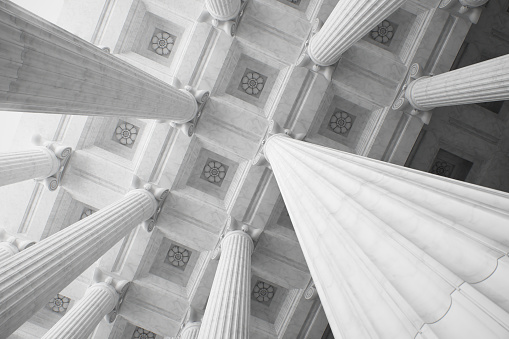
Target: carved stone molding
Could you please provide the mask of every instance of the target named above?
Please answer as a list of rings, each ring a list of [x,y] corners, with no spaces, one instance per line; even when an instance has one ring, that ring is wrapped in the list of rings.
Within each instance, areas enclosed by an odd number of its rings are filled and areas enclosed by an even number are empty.
[[[164,203],[170,192],[169,189],[162,188],[152,183],[143,183],[139,177],[135,176],[134,175],[131,187],[136,189],[141,188],[151,193],[155,198],[158,204],[155,212],[152,217],[148,219],[142,223],[143,227],[149,232],[153,230],[157,222],[160,213],[161,213]]]
[[[105,316],[105,320],[111,323],[115,321],[116,317],[120,311],[122,305],[130,285],[130,282],[119,277],[114,277],[109,275],[105,273],[100,269],[96,269],[93,278],[94,282],[99,283],[103,283],[113,288],[118,295],[118,298],[116,299],[116,303],[112,311]]]
[[[180,90],[186,93],[191,96],[197,101],[198,105],[197,111],[195,117],[189,121],[185,123],[177,123],[169,120],[170,125],[174,128],[178,129],[185,135],[191,137],[194,133],[206,104],[210,96],[209,91],[203,90],[198,90],[190,86],[186,86]],[[179,80],[175,78],[174,82],[176,87],[181,88],[181,84]]]
[[[216,14],[211,13],[212,11],[206,8],[210,6],[209,1],[207,1],[204,9],[198,20],[199,22],[210,21],[212,25],[216,28],[221,30],[232,37],[236,35],[237,30],[243,16],[249,0],[243,0],[237,13],[230,18],[226,17],[220,17]],[[219,2],[222,0],[217,0],[215,2]]]
[[[37,178],[36,180],[43,183],[48,190],[53,191],[57,189],[60,184],[73,151],[71,147],[67,147],[60,144],[56,142],[48,141],[43,140],[40,135],[35,135],[32,139],[32,143],[54,154],[58,161],[58,165],[55,173],[46,178]]]
[[[431,117],[432,113],[426,110],[420,110],[416,108],[415,103],[412,103],[407,94],[413,83],[416,79],[423,77],[422,69],[420,65],[414,62],[411,66],[408,72],[407,77],[396,99],[392,105],[392,110],[397,111],[402,111],[406,114],[417,117],[425,124],[429,124]]]

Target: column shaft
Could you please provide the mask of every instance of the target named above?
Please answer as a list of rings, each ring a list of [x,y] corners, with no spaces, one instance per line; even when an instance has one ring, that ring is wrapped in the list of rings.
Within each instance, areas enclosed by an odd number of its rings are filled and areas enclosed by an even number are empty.
[[[0,110],[30,112],[88,115],[110,115],[165,119],[181,123],[191,120],[197,112],[197,102],[191,93],[179,90],[164,82],[107,53],[91,44],[7,1],[1,1],[0,6],[0,102]]]
[[[90,216],[41,241],[16,255],[4,261],[0,267],[0,338],[6,338],[48,302],[52,296],[58,293],[105,253],[114,245],[140,223],[151,217],[155,212],[158,204],[151,192],[139,189],[130,192],[120,200],[102,209]]]
[[[18,253],[35,244],[35,242],[16,236],[9,236],[4,229],[0,229],[0,262]]]
[[[232,231],[226,235],[221,244],[221,255],[200,330],[198,339],[247,339],[249,334],[250,298],[251,256],[253,249],[253,242],[249,235],[241,231]]]
[[[494,59],[475,64],[431,77],[422,77],[410,83],[405,93],[406,98],[413,107],[422,111],[427,111],[437,107],[459,105],[474,103],[507,100],[509,99],[509,55],[505,55]]]
[[[330,66],[338,61],[343,53],[401,6],[407,0],[340,0],[318,33],[311,38],[308,48],[308,53],[314,63],[321,66]]]
[[[18,253],[19,252],[16,246],[6,241],[4,242],[0,242],[0,262]]]
[[[509,261],[506,256],[509,246],[509,194],[338,151],[277,135],[268,139],[264,147],[265,155],[270,162],[331,327],[336,336],[344,338],[503,338],[509,336],[509,291],[503,282],[509,280]]]
[[[199,334],[201,322],[191,322],[186,324],[186,325],[182,331],[180,337],[182,339],[197,339]]]
[[[239,12],[241,5],[241,0],[206,0],[205,5],[207,10],[211,15],[215,19],[219,20],[224,21],[230,20],[236,17]]]
[[[31,179],[40,178],[46,178],[54,174],[59,170],[60,162],[52,151],[44,147],[38,147],[33,149],[24,151],[8,153],[0,153],[0,186],[8,185],[14,183]]]
[[[99,323],[103,317],[113,310],[118,300],[118,295],[115,289],[111,286],[105,283],[97,283],[88,288],[83,298],[73,307],[41,338],[44,339],[86,339]]]

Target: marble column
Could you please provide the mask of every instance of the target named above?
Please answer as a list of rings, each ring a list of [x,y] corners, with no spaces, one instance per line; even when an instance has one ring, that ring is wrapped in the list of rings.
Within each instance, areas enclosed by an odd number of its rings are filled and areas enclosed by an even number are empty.
[[[0,110],[11,111],[87,115],[103,115],[171,120],[177,123],[186,123],[194,118],[198,109],[198,101],[206,100],[209,94],[200,92],[196,98],[189,90],[180,90],[146,73],[93,45],[25,10],[9,1],[1,1],[0,6],[0,43],[3,47],[0,51]]]
[[[0,262],[6,259],[35,244],[35,242],[28,240],[15,236],[9,236],[4,229],[0,229]]]
[[[240,10],[241,4],[241,0],[205,0],[205,7],[212,17],[214,19],[222,21],[226,21],[234,19],[238,14]]]
[[[201,323],[202,322],[188,322],[185,326],[181,333],[180,338],[181,339],[197,339],[199,334]]]
[[[307,52],[313,63],[318,66],[329,66],[334,64],[339,61],[341,55],[355,43],[368,33],[402,5],[407,0],[340,0],[318,33],[313,36],[310,40]]]
[[[345,338],[509,338],[509,261],[507,255],[509,247],[509,194],[296,140],[278,133],[267,140],[264,147],[264,154],[273,170],[329,322],[335,336]]]
[[[221,243],[221,250],[219,262],[204,315],[198,339],[221,339],[225,338],[234,339],[247,339],[249,334],[250,300],[251,256],[254,247],[252,238],[244,231],[237,230],[227,233]]]
[[[102,319],[115,309],[119,301],[119,293],[123,292],[122,290],[127,288],[129,282],[123,281],[116,283],[111,278],[104,282],[95,283],[87,289],[83,298],[73,307],[41,338],[44,339],[87,339]]]
[[[146,184],[144,189],[138,189],[130,191],[122,198],[112,204],[81,220],[2,262],[0,266],[0,338],[7,337],[41,308],[55,295],[75,279],[124,237],[130,233],[137,225],[148,220],[158,213],[159,201],[163,201],[169,191]]]
[[[0,186],[8,185],[14,183],[31,179],[40,179],[51,190],[55,190],[58,186],[60,181],[62,168],[67,162],[72,152],[70,147],[59,146],[54,143],[48,143],[48,146],[41,146],[28,150],[6,153],[0,153]]]
[[[420,111],[429,111],[436,107],[459,105],[483,102],[509,100],[509,55],[505,55],[500,57],[430,77],[420,77],[409,84],[405,92],[405,98],[412,107]]]

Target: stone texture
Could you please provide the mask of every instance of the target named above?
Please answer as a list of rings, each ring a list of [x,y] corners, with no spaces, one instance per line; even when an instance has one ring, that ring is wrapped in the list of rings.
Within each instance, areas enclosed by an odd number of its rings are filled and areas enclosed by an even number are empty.
[[[0,334],[7,336],[13,332],[48,302],[54,296],[75,279],[114,245],[140,223],[150,218],[156,211],[157,203],[152,193],[141,189],[128,192],[123,198],[88,217],[43,240],[18,254],[3,261],[0,271]]]
[[[340,0],[318,33],[311,38],[308,48],[308,53],[314,63],[321,66],[328,66],[332,65],[338,61],[343,53],[385,19],[402,5],[407,0],[364,0],[358,1]]]
[[[250,299],[251,255],[253,251],[253,242],[250,236],[242,231],[230,231],[221,242],[221,255],[200,330],[199,339],[220,339],[224,338],[235,339],[247,339],[249,331]]]
[[[509,71],[508,67],[509,61],[509,55],[505,55],[500,57],[430,77],[422,77],[410,83],[405,93],[405,97],[415,109],[423,111],[428,111],[436,107],[448,106],[497,101],[509,100]]]
[[[181,339],[197,339],[199,334],[201,323],[202,322],[188,322],[182,331],[180,335]]]
[[[230,20],[236,17],[239,12],[241,5],[241,0],[206,0],[205,3],[206,8],[213,18],[218,20],[225,21]]]
[[[502,338],[508,336],[509,296],[503,282],[509,280],[509,263],[506,256],[509,240],[506,226],[509,219],[509,194],[460,182],[295,140],[283,135],[274,135],[265,143],[264,152],[272,167],[333,332],[347,338]]]
[[[53,25],[9,2],[1,2],[0,7],[0,17],[1,43],[6,47],[0,50],[0,110],[11,111],[90,115],[109,115],[164,119],[182,123],[192,120],[197,111],[197,103],[193,95],[186,91],[182,91],[130,65],[110,54],[58,27]]]
[[[113,310],[117,303],[118,299],[118,294],[114,287],[106,283],[102,282],[92,285],[87,289],[83,298],[73,307],[41,338],[44,339],[84,339],[88,338],[103,317]]]
[[[16,254],[34,244],[35,242],[14,236],[9,236],[4,229],[0,229],[0,262]]]
[[[31,150],[7,153],[0,153],[0,186],[8,185],[14,183],[31,179],[40,178],[46,178],[56,173],[60,167],[60,162],[52,151],[45,147],[38,147]]]

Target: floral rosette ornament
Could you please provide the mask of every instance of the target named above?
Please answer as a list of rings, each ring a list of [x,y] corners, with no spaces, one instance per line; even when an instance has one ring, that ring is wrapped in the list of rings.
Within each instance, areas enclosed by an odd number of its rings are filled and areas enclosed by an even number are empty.
[[[352,125],[352,119],[347,112],[335,112],[332,116],[329,123],[330,128],[336,133],[339,134],[343,134],[350,130],[350,129]]]
[[[219,162],[215,161],[211,161],[205,166],[204,171],[204,175],[206,179],[210,182],[214,183],[218,183],[222,181],[224,178],[226,174],[226,170],[224,166]]]
[[[267,302],[271,300],[274,295],[274,287],[269,284],[262,282],[258,282],[255,286],[253,290],[253,296],[260,302]]]
[[[66,311],[68,307],[70,302],[69,298],[59,294],[57,294],[57,296],[50,301],[48,305],[52,310],[52,311],[62,313]]]
[[[390,22],[386,20],[385,20],[370,32],[372,38],[376,41],[382,43],[386,43],[390,41],[393,37],[394,33],[394,29]]]
[[[168,55],[171,51],[174,45],[175,41],[174,39],[169,33],[165,32],[161,32],[152,37],[152,47],[155,52],[160,55]]]
[[[248,72],[242,79],[242,87],[244,91],[248,94],[253,95],[257,95],[263,89],[264,85],[264,79],[258,73],[254,72]]]

